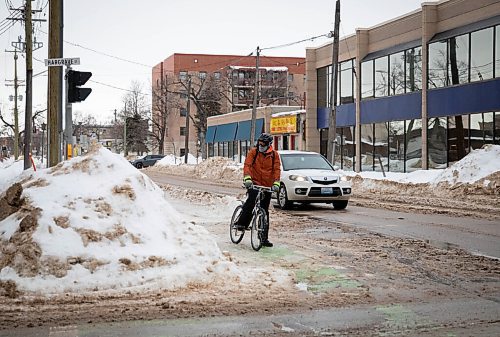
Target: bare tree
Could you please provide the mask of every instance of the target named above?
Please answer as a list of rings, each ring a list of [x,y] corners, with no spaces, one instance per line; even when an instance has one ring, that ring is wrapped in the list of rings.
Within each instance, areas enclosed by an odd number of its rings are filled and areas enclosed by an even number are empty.
[[[124,108],[121,114],[125,124],[126,134],[125,145],[126,147],[125,156],[129,150],[135,151],[136,153],[141,154],[148,151],[147,142],[148,144],[149,127],[148,122],[150,119],[150,112],[147,105],[145,95],[142,91],[142,85],[136,81],[132,81],[129,92],[123,97]]]

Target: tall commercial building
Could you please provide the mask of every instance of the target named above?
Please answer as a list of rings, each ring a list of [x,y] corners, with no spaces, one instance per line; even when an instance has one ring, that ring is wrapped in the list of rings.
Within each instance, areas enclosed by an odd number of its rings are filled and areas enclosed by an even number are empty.
[[[357,29],[355,34],[341,39],[338,72],[338,105],[336,109],[337,138],[328,140],[330,110],[330,85],[332,70],[332,44],[306,50],[306,135],[306,148],[326,154],[328,142],[336,141],[335,162],[343,168],[359,171],[381,170],[381,163],[386,171],[404,172],[430,168],[445,168],[464,157],[469,152],[486,144],[500,144],[500,0],[447,0],[434,2],[424,2],[418,10],[367,29]]]
[[[253,107],[256,76],[256,56],[189,54],[181,54],[175,53],[154,67],[152,71],[153,87],[153,115],[155,120],[162,120],[162,115],[160,111],[164,111],[166,127],[164,154],[185,155],[185,136],[189,133],[188,151],[194,155],[199,155],[199,151],[202,145],[198,131],[199,122],[208,116],[200,116],[200,105],[207,109],[210,115],[222,114]],[[304,100],[305,70],[305,58],[293,57],[279,57],[259,56],[259,89],[258,106],[281,105],[302,105]],[[186,129],[186,119],[188,115],[194,117],[194,122],[190,121],[188,133]],[[191,97],[188,110],[188,96]],[[188,95],[188,89],[192,90],[190,95]]]

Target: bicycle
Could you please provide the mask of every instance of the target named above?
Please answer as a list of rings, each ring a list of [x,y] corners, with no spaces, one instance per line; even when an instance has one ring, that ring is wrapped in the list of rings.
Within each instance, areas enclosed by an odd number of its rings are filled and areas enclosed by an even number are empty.
[[[250,229],[251,229],[251,246],[255,251],[259,251],[262,246],[262,236],[264,231],[268,226],[269,224],[266,212],[260,205],[261,200],[264,198],[265,192],[272,192],[271,188],[257,185],[253,185],[251,188],[259,191],[258,192],[252,212],[252,217]],[[242,240],[246,229],[240,229],[236,224],[241,214],[243,207],[243,201],[242,205],[238,205],[235,209],[232,216],[230,226],[230,237],[232,242],[236,244],[240,243]]]

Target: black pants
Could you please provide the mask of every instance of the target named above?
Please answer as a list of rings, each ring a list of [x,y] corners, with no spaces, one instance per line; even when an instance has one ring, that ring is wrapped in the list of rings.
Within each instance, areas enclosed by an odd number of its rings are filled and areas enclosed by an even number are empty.
[[[252,219],[252,212],[255,205],[255,201],[257,197],[259,191],[250,188],[247,192],[247,198],[243,206],[242,212],[238,221],[238,226],[243,227],[248,227]],[[264,228],[262,240],[268,240],[269,220],[269,207],[271,199],[271,192],[264,192],[264,197],[261,201],[260,205],[265,211],[268,221],[268,226]]]

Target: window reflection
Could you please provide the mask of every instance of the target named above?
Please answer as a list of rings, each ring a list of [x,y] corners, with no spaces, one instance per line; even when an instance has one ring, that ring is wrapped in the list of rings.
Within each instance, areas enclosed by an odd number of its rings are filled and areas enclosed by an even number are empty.
[[[388,57],[383,57],[375,60],[375,76],[374,74],[375,82],[375,97],[384,97],[388,95]]]
[[[374,142],[374,131],[373,124],[365,124],[360,126],[361,130],[361,171],[373,171],[374,160],[373,162],[374,148],[373,146]]]
[[[484,113],[474,114],[470,115],[470,143],[472,149],[476,149],[480,148],[485,144],[492,144],[494,140],[494,115],[493,111],[488,113]]]
[[[317,106],[320,107],[326,107],[328,106],[327,91],[328,84],[327,67],[325,67],[317,70]]]
[[[355,141],[354,134],[355,126],[349,127],[344,127],[340,129],[341,141],[341,147],[340,151],[342,156],[341,168],[345,170],[354,170],[355,166]]]
[[[493,78],[493,27],[479,31],[471,33],[471,65],[470,63],[471,81],[479,81]]]
[[[422,169],[421,157],[422,153],[422,119],[406,120],[405,123],[405,128],[406,132],[405,137],[405,168],[406,172],[411,172],[417,170]]]
[[[429,55],[428,80],[429,88],[436,88],[445,87],[447,84],[447,52],[447,46],[446,42],[442,41],[440,42],[436,42],[429,45],[429,49],[428,51]]]
[[[354,103],[353,86],[353,60],[349,60],[340,64],[340,104]]]
[[[437,118],[432,118],[428,120],[428,164],[429,168],[447,168],[447,117],[439,117]]]
[[[403,52],[390,55],[390,95],[404,94],[405,90],[405,68],[404,63],[405,53]]]
[[[388,128],[389,123],[375,123],[374,126],[374,133],[375,137],[374,142],[374,152],[375,156],[374,161],[374,171],[382,171],[382,164],[384,168],[384,172],[388,170],[389,163]]]
[[[500,25],[498,26],[496,26],[495,39],[495,77],[500,77]]]
[[[448,65],[449,63],[448,72],[449,84],[454,85],[466,83],[468,82],[469,74],[469,34],[449,38],[448,48],[449,52],[448,59]]]
[[[495,112],[494,115],[494,131],[495,129],[494,137],[495,141],[494,142],[495,144],[500,145],[500,112]]]
[[[461,116],[460,115],[456,116],[448,117],[447,136],[448,161],[448,165],[451,165],[457,161],[461,160],[469,151],[469,121],[468,116]]]
[[[374,90],[373,67],[373,61],[371,60],[366,62],[362,63],[361,68],[362,68],[361,81],[362,79],[361,88],[361,98],[369,98],[374,97]]]
[[[405,52],[406,72],[406,82],[405,80],[406,88],[406,92],[410,92],[417,91],[421,90],[422,86],[422,48],[420,47],[410,49]]]
[[[389,159],[388,157],[389,165],[389,171],[396,172],[405,172],[405,155],[405,121],[393,121],[389,123]]]

